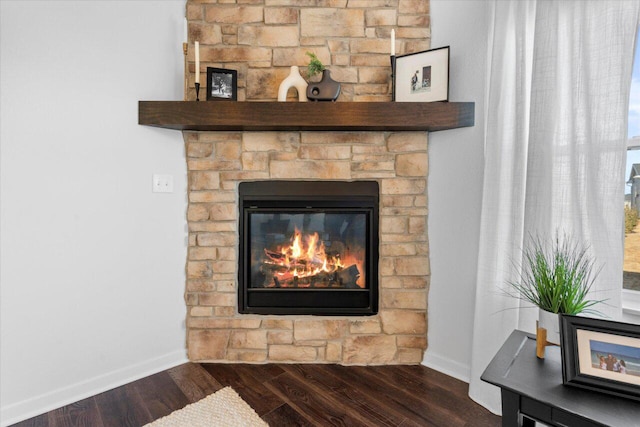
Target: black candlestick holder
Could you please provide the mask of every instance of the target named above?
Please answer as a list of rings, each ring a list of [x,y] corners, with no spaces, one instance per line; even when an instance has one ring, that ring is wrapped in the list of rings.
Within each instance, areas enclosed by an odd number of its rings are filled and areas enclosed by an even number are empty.
[[[196,101],[199,101],[199,95],[200,87],[200,83],[195,82],[197,83],[195,83],[196,97]]]
[[[396,93],[395,75],[396,63],[396,58],[395,54],[390,56],[391,68],[391,74],[392,94],[392,101],[395,101]]]

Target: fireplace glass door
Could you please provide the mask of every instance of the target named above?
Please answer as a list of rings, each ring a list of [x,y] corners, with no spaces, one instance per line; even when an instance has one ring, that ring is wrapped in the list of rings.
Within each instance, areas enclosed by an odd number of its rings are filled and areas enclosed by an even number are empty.
[[[240,234],[239,305],[241,313],[282,314],[374,314],[377,310],[378,203],[377,183],[366,182],[369,194],[362,194],[362,182],[351,183],[323,182],[274,182],[241,183],[240,191]],[[354,192],[345,192],[345,186]]]
[[[255,210],[249,212],[249,243],[251,250],[250,288],[328,288],[351,289],[365,288],[366,283],[366,233],[367,217],[366,212],[349,212],[326,210],[314,212],[289,210],[283,211],[277,210]]]

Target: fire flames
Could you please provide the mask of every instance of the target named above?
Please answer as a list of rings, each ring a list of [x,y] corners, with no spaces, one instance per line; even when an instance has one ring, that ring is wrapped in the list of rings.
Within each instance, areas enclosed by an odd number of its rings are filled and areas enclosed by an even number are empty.
[[[301,231],[296,228],[290,245],[284,245],[273,251],[265,248],[264,252],[265,256],[262,271],[268,277],[266,287],[344,287],[351,288],[364,287],[360,282],[364,280],[362,276],[362,261],[348,254],[344,258],[339,251],[328,251],[317,233],[304,235]]]

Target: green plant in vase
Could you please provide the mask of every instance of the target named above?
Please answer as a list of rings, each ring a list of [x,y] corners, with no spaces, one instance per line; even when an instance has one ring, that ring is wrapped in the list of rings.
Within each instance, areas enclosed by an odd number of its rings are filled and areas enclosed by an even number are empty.
[[[310,57],[310,61],[307,68],[307,73],[308,79],[312,77],[323,72],[326,68],[315,54],[311,52],[305,52]]]
[[[588,295],[601,268],[596,269],[595,259],[589,255],[589,246],[582,245],[565,235],[561,237],[558,232],[551,242],[538,238],[532,238],[530,246],[523,251],[523,260],[519,281],[508,282],[509,286],[508,294],[526,301],[540,308],[540,321],[548,332],[547,341],[559,345],[559,323],[558,314],[564,314],[575,315],[581,313],[599,314],[592,306],[604,301],[591,299]],[[551,325],[547,325],[543,317],[551,313],[550,319]]]

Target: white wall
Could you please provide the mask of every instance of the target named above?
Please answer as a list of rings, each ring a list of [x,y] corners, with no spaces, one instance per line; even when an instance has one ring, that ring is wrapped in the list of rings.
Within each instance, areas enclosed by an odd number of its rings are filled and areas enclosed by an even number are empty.
[[[428,179],[430,260],[431,264],[431,283],[429,292],[428,347],[423,363],[465,381],[469,380],[478,247],[479,242],[483,171],[483,149],[485,84],[487,44],[490,2],[469,0],[464,1],[430,0],[432,48],[450,45],[450,101],[475,101],[475,127],[431,133],[429,137],[429,175]]]
[[[0,2],[0,98],[0,239],[1,327],[0,331],[1,425],[6,425],[185,361],[184,265],[186,257],[186,171],[181,133],[137,125],[137,100],[182,99],[182,52],[184,0],[123,2],[99,1],[4,1]],[[173,174],[176,191],[171,194],[151,193],[152,173]]]

